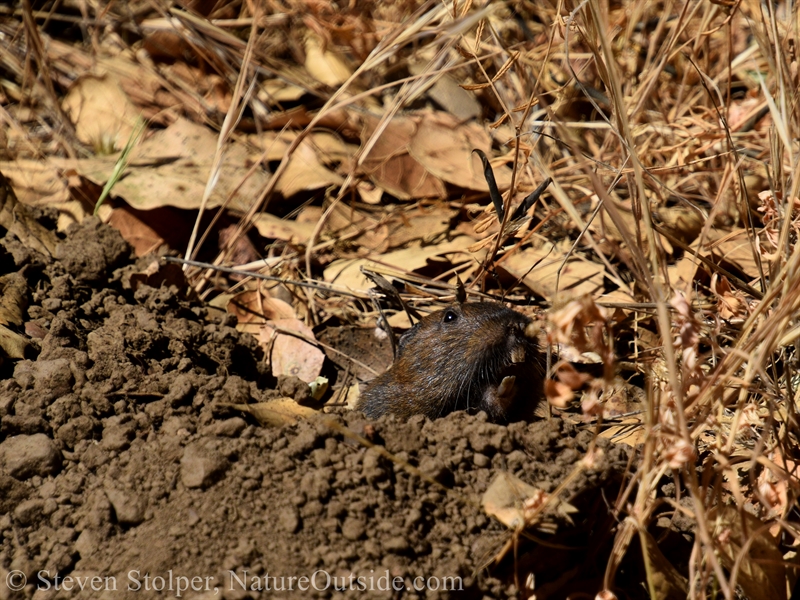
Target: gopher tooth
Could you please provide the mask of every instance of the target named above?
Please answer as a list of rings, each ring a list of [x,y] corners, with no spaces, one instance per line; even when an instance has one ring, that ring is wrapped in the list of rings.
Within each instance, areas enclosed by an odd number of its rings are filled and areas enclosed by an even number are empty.
[[[497,394],[499,398],[508,398],[514,396],[515,388],[516,376],[507,376],[502,379],[497,389]]]

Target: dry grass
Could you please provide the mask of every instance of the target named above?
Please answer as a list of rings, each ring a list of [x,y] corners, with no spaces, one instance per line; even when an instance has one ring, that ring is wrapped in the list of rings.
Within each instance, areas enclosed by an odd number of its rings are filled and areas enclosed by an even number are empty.
[[[203,18],[163,3],[112,4],[80,14],[28,5],[4,15],[0,26],[5,159],[86,156],[92,152],[62,109],[61,98],[78,75],[94,66],[68,54],[65,42],[78,41],[86,57],[133,49],[169,58],[140,65],[159,92],[133,98],[154,129],[182,116],[215,127],[220,141],[186,256],[202,255],[201,217],[214,188],[228,139],[242,139],[246,131],[283,130],[295,133],[279,160],[268,164],[270,178],[212,262],[230,264],[231,253],[259,214],[286,200],[279,195],[281,179],[304,140],[322,129],[359,142],[357,151],[338,165],[342,183],[328,188],[313,233],[300,243],[273,243],[273,274],[288,280],[317,281],[335,259],[358,255],[364,234],[400,210],[441,205],[458,209],[451,234],[461,222],[473,227],[478,239],[472,259],[454,260],[434,276],[389,269],[407,303],[420,307],[453,297],[458,274],[472,294],[486,293],[523,303],[534,294],[509,264],[539,237],[568,244],[551,255],[564,263],[576,257],[603,281],[591,298],[576,298],[569,288],[541,297],[549,307],[549,340],[603,358],[604,374],[589,382],[560,371],[547,388],[553,406],[569,407],[577,397],[582,418],[602,431],[606,405],[618,393],[619,373],[643,390],[639,460],[612,506],[620,522],[613,555],[609,556],[605,588],[615,589],[615,568],[638,536],[652,596],[782,598],[796,577],[798,416],[797,342],[800,332],[799,190],[798,17],[786,5],[700,0],[626,3],[576,2],[443,3],[357,1],[339,9],[324,1],[221,4]],[[480,102],[479,122],[492,122],[494,167],[513,167],[503,198],[513,208],[548,176],[554,181],[522,222],[497,223],[487,195],[449,185],[443,199],[413,198],[402,203],[385,193],[380,206],[360,204],[355,186],[368,179],[371,154],[396,117],[431,104],[431,89],[444,78],[454,78]],[[365,293],[342,296],[323,280],[320,288],[291,289],[311,324],[337,313],[355,321],[375,319]],[[670,593],[659,580],[675,573],[648,530],[654,519],[678,515],[694,523],[694,550]],[[343,206],[375,219],[347,236],[332,234],[332,220]],[[329,56],[338,56],[344,71],[320,83],[309,40],[320,44],[323,69],[336,73]],[[298,91],[294,100],[278,100],[263,91],[267,80]],[[211,294],[210,279],[196,274],[197,291]],[[366,134],[363,114],[376,117]],[[672,496],[664,494],[665,481],[673,481]]]

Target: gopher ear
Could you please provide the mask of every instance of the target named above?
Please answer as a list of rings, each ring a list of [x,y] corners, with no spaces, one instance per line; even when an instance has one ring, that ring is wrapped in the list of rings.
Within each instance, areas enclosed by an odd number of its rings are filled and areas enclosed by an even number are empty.
[[[399,339],[397,349],[397,354],[395,358],[399,358],[402,354],[404,350],[406,345],[417,333],[421,327],[421,323],[418,322],[410,329],[403,334]]]
[[[459,276],[457,276],[456,300],[460,304],[465,303],[467,299],[466,292],[464,285]]]

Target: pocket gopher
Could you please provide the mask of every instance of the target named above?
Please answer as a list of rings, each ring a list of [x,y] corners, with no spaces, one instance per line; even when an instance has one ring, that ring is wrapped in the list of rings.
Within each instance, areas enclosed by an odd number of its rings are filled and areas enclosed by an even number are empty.
[[[358,408],[372,419],[388,413],[403,418],[421,414],[433,419],[457,410],[485,411],[494,422],[530,420],[538,403],[543,397],[543,359],[535,338],[535,329],[530,318],[498,303],[477,302],[454,305],[426,316],[400,338],[397,357],[389,370],[366,384]]]

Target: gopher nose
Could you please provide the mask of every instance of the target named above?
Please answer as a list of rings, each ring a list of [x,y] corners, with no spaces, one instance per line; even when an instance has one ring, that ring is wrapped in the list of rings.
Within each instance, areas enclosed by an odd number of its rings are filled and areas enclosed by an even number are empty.
[[[525,348],[520,345],[516,345],[511,351],[510,356],[511,362],[517,364],[525,362],[526,356]]]

